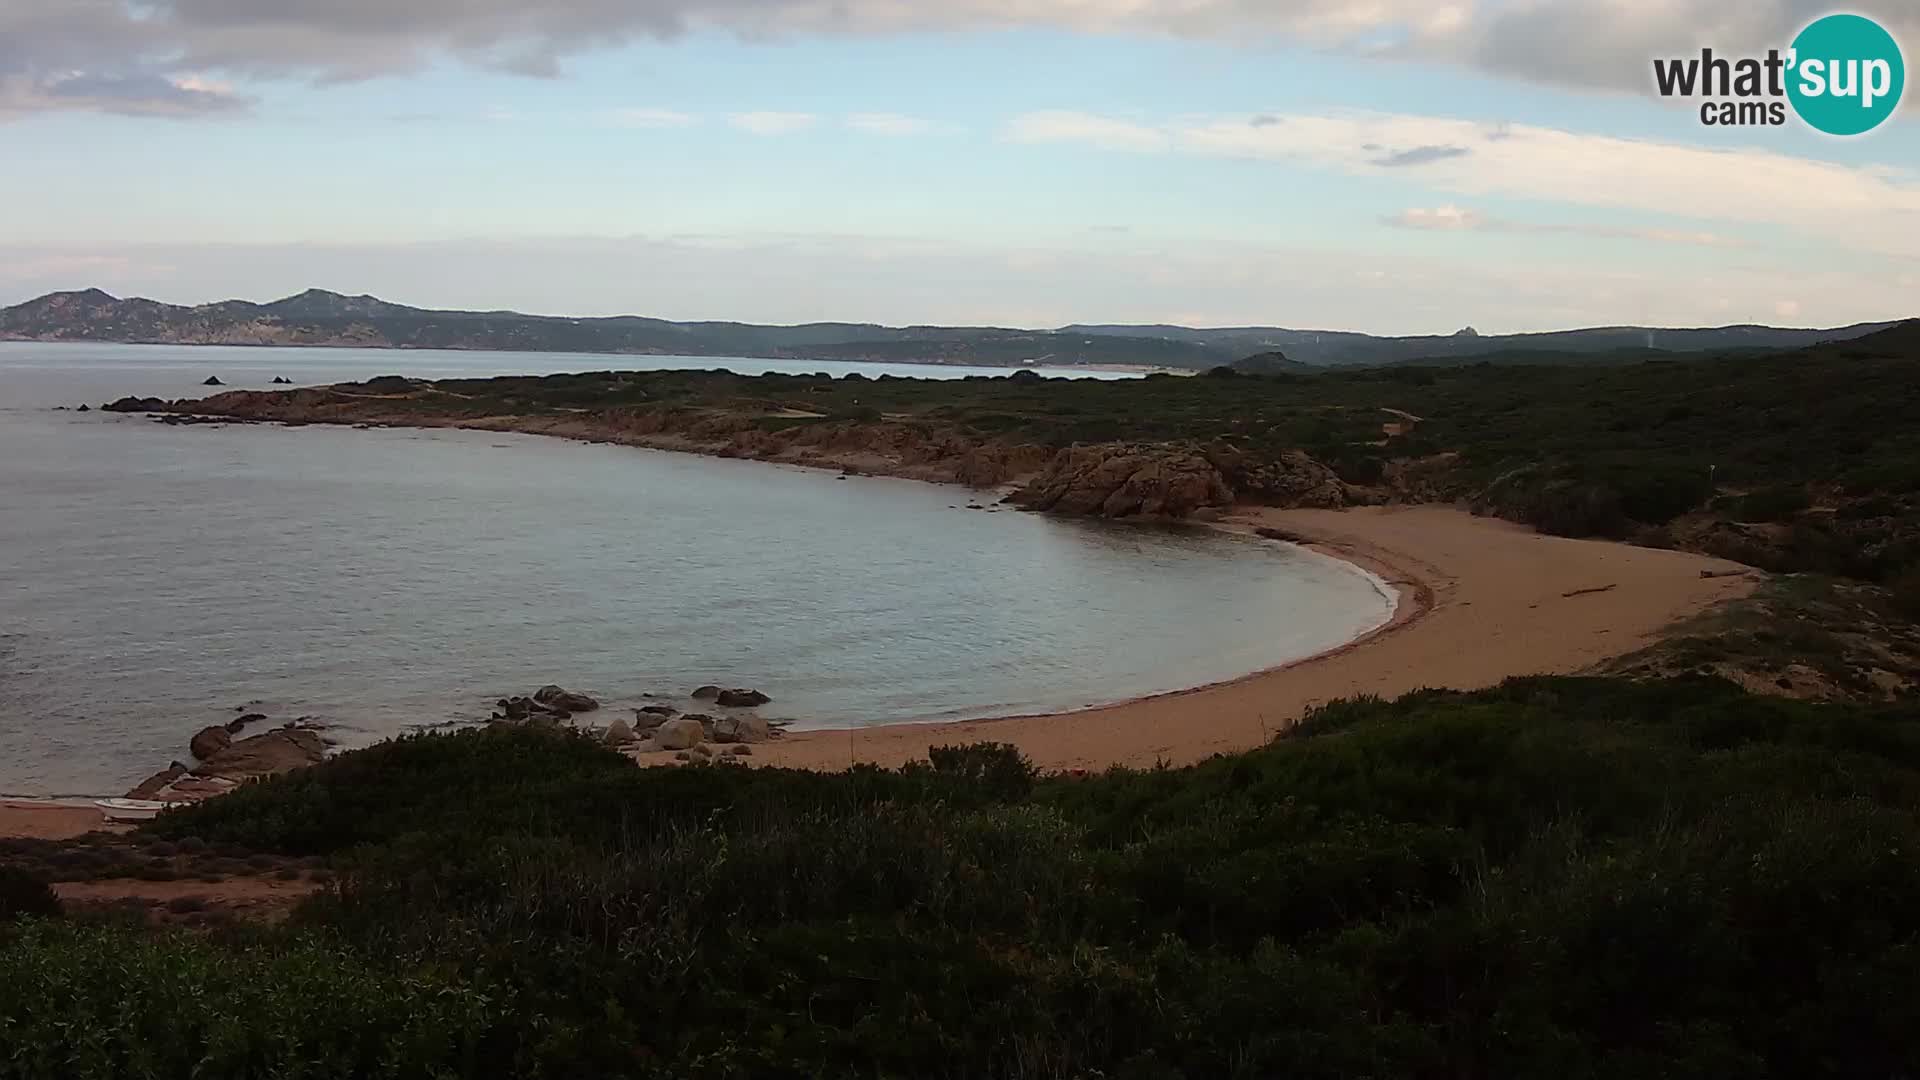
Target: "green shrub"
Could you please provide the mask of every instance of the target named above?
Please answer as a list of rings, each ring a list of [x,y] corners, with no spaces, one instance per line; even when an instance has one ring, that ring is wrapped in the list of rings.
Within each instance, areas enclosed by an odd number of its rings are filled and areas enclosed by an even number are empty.
[[[62,912],[62,905],[50,886],[39,878],[15,867],[0,864],[0,924],[21,916],[58,917]]]
[[[57,935],[7,937],[0,963],[36,971],[0,1003],[0,1025],[72,1054],[33,1000],[91,1019],[106,1006],[75,1000],[101,969],[138,982],[152,964],[208,984],[198,995],[138,996],[95,1042],[117,1068],[138,1048],[170,1070],[194,1047],[225,1045],[240,986],[263,999],[267,1033],[305,1023],[318,1060],[340,1070],[531,1076],[987,1076],[1902,1075],[1920,1066],[1920,1025],[1906,987],[1920,968],[1920,711],[1756,699],[1720,679],[1535,678],[1469,694],[1437,692],[1329,703],[1268,747],[1185,767],[1046,778],[1003,744],[942,748],[926,764],[825,775],[777,770],[643,770],[580,739],[489,731],[402,738],[159,820],[149,830],[195,845],[340,852],[338,886],[307,903],[291,929],[201,940],[163,936],[84,947]],[[294,1059],[286,1036],[245,1040],[250,1066],[216,1056],[199,1076],[250,1076]],[[381,1019],[332,999],[358,992]]]

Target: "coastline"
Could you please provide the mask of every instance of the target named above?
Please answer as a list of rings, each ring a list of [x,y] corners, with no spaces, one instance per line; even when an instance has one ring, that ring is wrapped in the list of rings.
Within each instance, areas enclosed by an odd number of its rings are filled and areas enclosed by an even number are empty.
[[[1276,527],[1300,537],[1308,546],[1372,572],[1402,593],[1393,619],[1371,632],[1326,652],[1229,681],[1069,712],[930,724],[794,732],[755,751],[754,764],[833,770],[863,763],[891,766],[924,757],[930,748],[979,741],[1011,742],[1045,770],[1181,765],[1262,745],[1320,703],[1360,695],[1391,697],[1422,689],[1476,689],[1514,676],[1575,673],[1647,645],[1675,622],[1751,592],[1758,574],[1703,579],[1701,571],[1748,570],[1738,564],[1685,552],[1546,536],[1520,525],[1438,505],[1320,510],[1244,509],[1221,524],[1236,531]]]
[[[1044,771],[1181,765],[1262,745],[1320,703],[1360,695],[1390,697],[1425,688],[1474,689],[1518,675],[1575,673],[1644,646],[1676,622],[1751,592],[1759,574],[1703,578],[1700,572],[1749,569],[1692,553],[1546,536],[1519,525],[1441,505],[1327,510],[1244,508],[1214,527],[1247,534],[1259,528],[1284,529],[1310,550],[1343,561],[1399,592],[1393,615],[1380,626],[1333,649],[1238,678],[1069,712],[856,728],[796,731],[754,748],[753,765],[832,771],[863,763],[893,766],[924,757],[934,747],[981,741],[1011,742]],[[106,825],[83,800],[0,799],[0,836],[72,837]]]
[[[1319,510],[1242,507],[1209,527],[1245,535],[1278,529],[1318,555],[1333,558],[1398,594],[1391,615],[1380,625],[1333,649],[1228,680],[1063,712],[794,732],[756,748],[753,764],[831,770],[862,763],[894,765],[925,756],[929,748],[978,741],[1013,742],[1042,770],[1183,764],[1260,745],[1324,701],[1364,694],[1389,697],[1424,688],[1473,689],[1516,675],[1573,673],[1640,648],[1674,623],[1752,591],[1759,572],[1703,579],[1701,571],[1750,571],[1739,564],[1691,553],[1545,536],[1519,524],[1428,504]],[[581,418],[534,424],[522,416],[440,422],[417,417],[372,420],[384,426],[441,427],[523,433],[949,484],[961,482],[945,469],[844,453],[748,455],[664,433],[610,432]],[[66,836],[99,826],[90,807],[0,799],[0,836]],[[304,422],[369,423],[364,416]],[[1604,594],[1564,595],[1604,587]]]

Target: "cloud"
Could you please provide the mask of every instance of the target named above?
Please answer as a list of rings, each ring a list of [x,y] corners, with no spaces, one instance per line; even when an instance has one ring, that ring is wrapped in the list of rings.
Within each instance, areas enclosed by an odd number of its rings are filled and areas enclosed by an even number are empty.
[[[1450,204],[1432,208],[1410,208],[1382,220],[1398,227],[1425,230],[1461,230],[1481,227],[1484,219],[1477,213]]]
[[[607,115],[608,121],[616,126],[645,129],[666,129],[690,127],[697,122],[695,117],[686,113],[664,108],[624,108],[610,111]]]
[[[144,73],[126,75],[73,72],[47,77],[0,74],[0,119],[10,114],[68,109],[96,111],[134,116],[167,117],[191,117],[242,109],[252,102],[223,83],[190,74],[167,75]]]
[[[1770,47],[1784,48],[1801,27],[1839,7],[1875,18],[1897,38],[1910,43],[1920,39],[1920,9],[1910,0],[1858,0],[1837,6],[1832,0],[1659,0],[1520,0],[1488,8],[1444,31],[1408,41],[1398,50],[1403,54],[1450,61],[1474,68],[1543,83],[1629,92],[1650,92],[1652,58],[1696,55],[1706,45],[1723,55],[1763,54]]]
[[[772,111],[755,111],[734,114],[729,117],[729,124],[739,130],[758,136],[778,136],[796,133],[814,127],[818,117],[808,113]]]
[[[1834,245],[1904,255],[1920,230],[1920,176],[1884,166],[1842,164],[1755,148],[1712,148],[1516,124],[1493,126],[1460,119],[1400,114],[1342,112],[1278,116],[1275,123],[1256,126],[1243,119],[1195,119],[1157,125],[1076,113],[1035,113],[1014,119],[1006,131],[1021,141],[1076,142],[1110,149],[1180,153],[1301,164],[1353,175],[1383,175],[1395,168],[1384,162],[1435,147],[1457,147],[1469,152],[1427,157],[1416,176],[1430,190],[1468,197],[1501,197],[1795,229]]]
[[[850,129],[867,134],[892,137],[902,137],[923,134],[930,130],[928,122],[922,119],[895,113],[872,112],[851,114],[845,118],[845,125]]]
[[[1401,167],[1416,166],[1468,155],[1473,152],[1466,147],[1447,145],[1425,145],[1387,153],[1373,160],[1373,164],[1385,167]]]
[[[1521,221],[1498,218],[1450,204],[1429,208],[1409,208],[1383,218],[1383,223],[1400,228],[1433,231],[1472,231],[1527,234],[1581,235],[1607,239],[1638,240],[1706,247],[1744,247],[1742,241],[1713,232],[1610,225],[1592,223],[1550,223]]]
[[[1434,5],[1433,0],[549,0],[537,5],[501,0],[0,0],[0,110],[84,107],[178,114],[182,103],[164,84],[184,72],[214,72],[237,79],[300,78],[330,82],[417,71],[445,58],[540,78],[556,76],[569,56],[644,40],[671,40],[693,32],[720,31],[758,40],[788,40],[805,35],[860,35],[1039,28],[1088,33],[1173,36],[1229,42],[1290,42],[1367,57],[1447,62],[1534,81],[1646,93],[1653,56],[1684,55],[1707,43],[1724,52],[1784,44],[1799,27],[1830,8],[1830,0],[1485,0]],[[1898,38],[1920,40],[1920,12],[1910,0],[1855,0],[1851,7],[1881,19]],[[46,94],[49,84],[74,76],[121,81],[120,92],[88,98]]]
[[[1174,140],[1167,132],[1139,123],[1066,110],[1051,110],[1023,114],[1013,119],[1007,128],[1007,137],[1012,141],[1026,143],[1077,142],[1113,149],[1136,151],[1158,151],[1168,149]]]

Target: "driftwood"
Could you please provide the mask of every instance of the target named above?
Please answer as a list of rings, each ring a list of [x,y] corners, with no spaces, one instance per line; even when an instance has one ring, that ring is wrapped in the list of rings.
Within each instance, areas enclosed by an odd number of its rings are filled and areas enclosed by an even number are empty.
[[[1701,579],[1709,579],[1745,576],[1749,571],[1742,569],[1733,570],[1700,570]]]
[[[1616,588],[1617,584],[1609,584],[1604,586],[1578,589],[1560,594],[1565,598],[1570,598],[1585,595],[1609,592]]]

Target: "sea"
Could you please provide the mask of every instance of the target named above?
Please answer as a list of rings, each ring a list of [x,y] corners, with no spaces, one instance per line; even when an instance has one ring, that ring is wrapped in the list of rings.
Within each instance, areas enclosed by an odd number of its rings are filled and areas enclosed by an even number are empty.
[[[186,753],[193,732],[247,713],[320,724],[333,744],[348,749],[406,732],[485,722],[494,700],[556,683],[600,697],[614,712],[651,701],[677,702],[701,683],[758,688],[773,698],[761,712],[802,729],[927,722],[1069,710],[1236,677],[1334,648],[1391,618],[1391,590],[1356,568],[1308,550],[1197,527],[1150,527],[1019,513],[956,487],[532,436],[463,431],[260,425],[166,426],[140,416],[75,410],[122,396],[201,397],[209,375],[231,388],[265,388],[276,375],[306,386],[390,374],[423,377],[684,368],[955,378],[1005,369],[706,357],[0,342],[0,795],[114,795]],[[1124,373],[1039,369],[1048,376],[1116,378]]]

